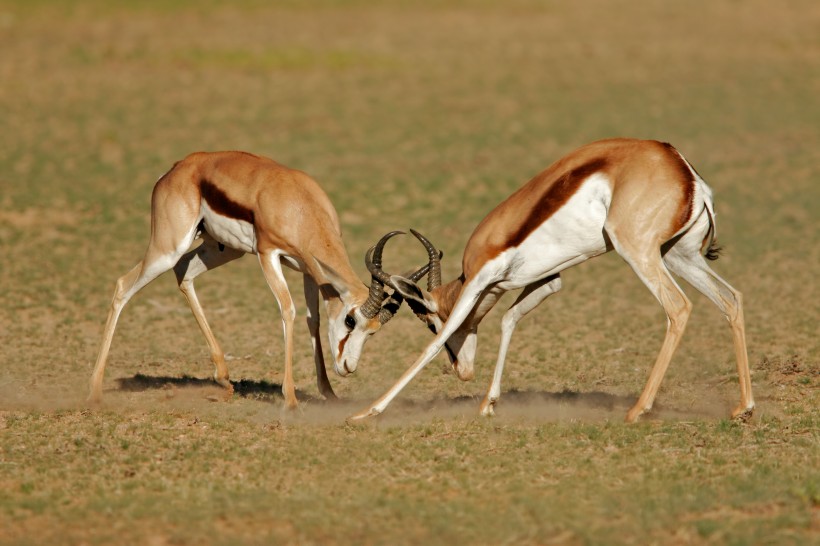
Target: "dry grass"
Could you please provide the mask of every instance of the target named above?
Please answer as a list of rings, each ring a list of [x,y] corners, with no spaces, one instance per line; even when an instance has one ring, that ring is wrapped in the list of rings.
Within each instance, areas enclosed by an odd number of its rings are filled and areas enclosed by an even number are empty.
[[[388,2],[246,3],[143,2],[138,4],[0,2],[0,249],[0,544],[465,543],[809,543],[820,535],[818,461],[818,202],[820,10],[813,2],[561,3],[515,2]],[[562,154],[587,141],[615,135],[664,139],[680,148],[715,189],[719,236],[727,250],[715,268],[746,294],[746,317],[758,413],[749,424],[724,421],[738,396],[729,329],[708,301],[688,289],[696,308],[649,422],[627,427],[619,422],[641,388],[663,336],[664,317],[658,305],[616,256],[607,256],[565,273],[565,289],[522,322],[513,341],[496,420],[474,417],[492,371],[503,303],[483,323],[476,381],[461,384],[435,361],[376,423],[348,427],[343,419],[385,391],[430,338],[406,310],[370,342],[355,378],[330,378],[344,401],[334,406],[317,399],[306,327],[297,330],[296,379],[303,408],[292,414],[281,409],[282,345],[277,307],[251,258],[203,277],[197,288],[217,336],[233,358],[229,363],[239,393],[227,403],[207,380],[211,373],[205,344],[170,276],[161,278],[128,304],[113,343],[104,409],[89,412],[82,405],[114,280],[136,262],[147,240],[150,187],[171,163],[192,150],[246,149],[310,172],[326,188],[341,214],[348,251],[357,268],[367,247],[388,229],[419,228],[445,250],[445,277],[460,273],[459,255],[474,225],[503,197]],[[401,271],[424,258],[420,248],[407,239],[388,248],[388,268]]]

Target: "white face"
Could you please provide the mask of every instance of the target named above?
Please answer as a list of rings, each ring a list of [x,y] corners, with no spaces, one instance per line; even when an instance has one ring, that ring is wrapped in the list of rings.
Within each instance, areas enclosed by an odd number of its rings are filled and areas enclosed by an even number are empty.
[[[361,313],[358,308],[344,305],[337,317],[329,319],[328,335],[331,346],[330,351],[333,356],[335,372],[341,376],[345,376],[356,371],[363,348],[370,336],[380,329],[381,325],[377,317],[370,319],[365,318]]]
[[[381,324],[378,318],[378,313],[373,319],[367,319],[360,311],[361,302],[354,299],[344,280],[333,268],[315,259],[315,264],[326,280],[338,294],[338,298],[331,298],[324,300],[328,316],[328,336],[330,344],[330,352],[333,359],[335,372],[341,376],[345,376],[356,371],[364,345],[370,336],[381,328]]]

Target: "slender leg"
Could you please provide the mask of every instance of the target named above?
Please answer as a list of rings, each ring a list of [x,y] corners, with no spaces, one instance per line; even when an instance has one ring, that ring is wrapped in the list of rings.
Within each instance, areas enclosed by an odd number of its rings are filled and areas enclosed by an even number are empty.
[[[464,286],[461,295],[445,325],[416,361],[387,392],[374,402],[369,408],[351,416],[349,420],[355,421],[380,414],[407,384],[439,353],[448,339],[466,320],[484,291],[487,285],[474,279]]]
[[[104,330],[101,346],[91,379],[88,403],[99,403],[102,398],[102,385],[106,363],[112,340],[120,314],[127,303],[137,292],[161,274],[171,269],[185,250],[190,246],[194,233],[192,229],[174,249],[162,251],[152,239],[142,261],[126,274],[118,279]]]
[[[285,342],[285,373],[282,387],[286,408],[295,409],[298,404],[295,393],[292,364],[293,354],[293,326],[295,318],[295,307],[286,283],[281,264],[279,252],[260,252],[259,259],[265,278],[279,305],[282,316]]]
[[[208,323],[195,291],[194,286],[194,279],[199,275],[243,256],[243,252],[222,246],[210,237],[204,237],[203,243],[198,247],[185,254],[174,267],[174,269],[179,287],[185,297],[194,316],[205,338],[209,348],[212,361],[215,367],[214,380],[229,391],[233,393],[233,386],[229,380],[229,375],[223,352],[216,339]]]
[[[489,287],[481,294],[472,311],[460,327],[447,340],[446,345],[452,366],[458,378],[463,381],[473,380],[478,337],[477,332],[477,326],[503,295],[506,291],[497,287]]]
[[[626,418],[626,422],[634,422],[643,414],[651,410],[660,385],[673,355],[681,339],[692,308],[691,303],[668,272],[661,259],[658,249],[654,249],[655,256],[645,256],[641,259],[626,258],[627,262],[632,266],[638,276],[656,297],[664,309],[668,318],[667,331],[659,353],[643,391],[637,402],[628,412]]]
[[[548,297],[561,289],[561,279],[557,274],[527,286],[514,303],[502,317],[502,332],[497,361],[492,381],[487,394],[481,404],[480,409],[481,415],[488,416],[494,415],[494,407],[501,394],[501,379],[507,352],[515,327],[520,320]]]
[[[753,412],[755,406],[752,394],[751,379],[745,337],[745,329],[742,302],[742,294],[731,286],[710,268],[699,251],[699,246],[694,249],[684,247],[686,241],[681,241],[667,253],[665,260],[670,269],[683,278],[708,298],[719,308],[729,323],[732,331],[736,358],[741,398],[740,403],[732,412],[732,418],[748,419]]]
[[[135,289],[142,276],[143,262],[139,262],[131,271],[119,278],[117,282],[103,333],[103,338],[101,346],[91,379],[88,402],[95,404],[101,402],[102,396],[102,385],[105,367],[113,336],[121,311],[133,295],[139,288]]]
[[[616,226],[607,226],[607,232],[614,247],[661,304],[668,317],[667,331],[661,348],[644,389],[637,402],[626,414],[626,422],[635,422],[638,417],[651,409],[663,378],[673,355],[682,337],[692,307],[691,303],[679,287],[665,266],[660,253],[660,243],[656,241],[648,241],[639,233],[635,233],[636,226],[629,226],[629,230],[620,234]]]
[[[310,276],[306,274],[304,276],[304,292],[307,310],[307,324],[311,338],[314,355],[314,361],[316,369],[317,385],[320,394],[329,400],[336,400],[337,398],[329,381],[324,360],[320,334],[319,291],[316,281]]]

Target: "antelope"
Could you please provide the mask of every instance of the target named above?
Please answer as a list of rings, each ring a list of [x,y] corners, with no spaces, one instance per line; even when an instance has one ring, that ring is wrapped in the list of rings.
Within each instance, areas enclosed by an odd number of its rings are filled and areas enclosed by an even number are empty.
[[[681,339],[692,305],[669,272],[676,273],[712,301],[731,325],[742,399],[731,415],[735,418],[747,419],[754,410],[746,345],[741,294],[709,268],[705,259],[714,260],[718,258],[712,190],[673,145],[656,141],[619,138],[594,142],[572,152],[551,165],[502,202],[481,221],[469,239],[462,258],[462,274],[447,284],[440,283],[440,265],[431,242],[420,236],[432,259],[426,291],[413,280],[392,275],[391,283],[436,336],[394,386],[367,409],[350,417],[353,421],[381,413],[413,378],[444,348],[459,379],[466,380],[473,378],[478,324],[506,291],[524,289],[502,317],[500,346],[491,385],[479,408],[482,415],[492,415],[501,392],[500,382],[511,337],[518,322],[544,300],[561,289],[561,271],[614,249],[660,302],[668,318],[665,337],[643,392],[625,417],[631,423],[651,409],[668,364]]]
[[[286,407],[297,407],[292,367],[295,308],[282,269],[283,264],[303,274],[308,327],[312,343],[319,392],[326,398],[336,398],[327,376],[319,333],[319,294],[323,299],[328,317],[328,333],[335,371],[341,376],[354,372],[366,341],[392,317],[402,303],[400,295],[387,296],[384,283],[390,279],[381,269],[381,254],[386,241],[399,232],[390,232],[366,253],[366,263],[372,278],[369,288],[359,280],[351,265],[343,243],[337,213],[321,186],[305,173],[283,166],[270,159],[248,153],[232,152],[193,153],[177,163],[155,183],[151,203],[151,236],[143,259],[130,271],[118,279],[105,326],[101,346],[91,379],[89,403],[101,402],[104,370],[117,322],[124,307],[137,292],[162,273],[173,269],[179,286],[206,340],[215,369],[213,379],[229,391],[233,390],[223,352],[213,334],[194,290],[194,280],[198,275],[249,254],[256,254],[264,276],[280,307],[285,339],[285,371],[282,389]],[[409,276],[416,281],[429,269],[429,264]],[[191,248],[196,239],[201,239],[201,245]]]

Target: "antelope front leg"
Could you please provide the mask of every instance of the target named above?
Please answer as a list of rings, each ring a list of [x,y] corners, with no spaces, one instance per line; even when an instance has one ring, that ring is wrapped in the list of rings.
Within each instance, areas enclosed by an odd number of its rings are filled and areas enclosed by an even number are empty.
[[[285,342],[285,371],[282,389],[286,407],[294,410],[298,405],[293,378],[292,360],[293,356],[293,326],[295,318],[295,307],[287,286],[281,267],[279,252],[269,252],[264,254],[260,252],[259,259],[264,275],[279,304],[282,317]]]
[[[465,321],[487,286],[487,282],[475,282],[465,286],[461,296],[444,326],[433,341],[429,344],[417,360],[402,376],[397,383],[367,409],[350,417],[349,420],[354,421],[380,414],[398,394],[441,350],[446,342]]]
[[[317,387],[320,393],[327,400],[339,400],[333,390],[328,377],[324,360],[320,334],[319,295],[319,289],[315,280],[310,275],[304,275],[304,292],[307,310],[307,324],[310,335],[313,348],[314,357],[314,361],[317,377]]]
[[[429,345],[422,355],[402,376],[396,384],[377,400],[367,409],[349,417],[348,421],[355,421],[378,415],[384,411],[384,410],[397,395],[441,350],[444,342],[436,343],[438,339]]]
[[[501,389],[500,385],[507,351],[515,328],[518,322],[527,314],[540,304],[544,299],[560,290],[561,286],[561,278],[556,275],[544,279],[526,287],[502,318],[502,333],[496,366],[490,387],[480,407],[480,413],[484,416],[494,416],[494,406],[500,396]]]

